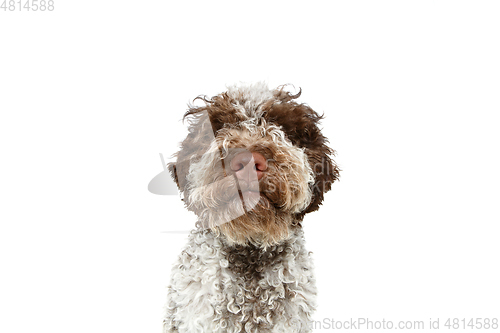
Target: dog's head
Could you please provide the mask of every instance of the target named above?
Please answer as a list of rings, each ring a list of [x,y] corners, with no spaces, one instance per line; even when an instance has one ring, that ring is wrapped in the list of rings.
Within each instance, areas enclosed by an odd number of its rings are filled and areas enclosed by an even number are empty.
[[[240,87],[232,87],[226,92],[211,98],[197,97],[205,104],[199,107],[191,106],[184,117],[189,123],[189,133],[177,155],[177,162],[169,165],[170,171],[183,195],[187,208],[198,215],[200,226],[208,228],[225,239],[230,244],[253,244],[263,247],[277,244],[287,238],[292,228],[299,226],[305,214],[317,210],[322,203],[324,193],[330,190],[332,183],[338,178],[339,170],[331,158],[335,151],[327,146],[328,141],[321,133],[318,124],[322,117],[307,105],[295,102],[302,92],[294,95],[280,87],[272,91],[263,83]]]

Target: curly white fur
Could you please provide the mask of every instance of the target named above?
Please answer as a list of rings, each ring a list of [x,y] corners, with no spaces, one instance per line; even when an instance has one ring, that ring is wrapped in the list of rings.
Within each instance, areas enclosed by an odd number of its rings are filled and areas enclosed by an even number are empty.
[[[166,307],[166,313],[164,323],[164,333],[193,333],[222,332],[233,333],[246,332],[301,333],[310,332],[311,315],[316,306],[315,301],[316,290],[311,257],[305,249],[302,229],[296,229],[288,240],[264,252],[252,252],[246,247],[241,247],[239,252],[225,245],[223,239],[216,237],[208,230],[193,231],[190,235],[188,244],[181,254],[172,271],[172,283],[168,290],[169,302]],[[261,276],[257,281],[242,273],[246,265],[255,265],[261,272]],[[247,263],[249,258],[260,262]]]
[[[228,96],[234,100],[235,106],[242,114],[250,118],[255,118],[260,116],[262,112],[262,107],[265,102],[274,99],[274,95],[272,89],[271,91],[265,82],[260,82],[250,85],[236,86],[238,85],[229,86],[227,92]],[[240,102],[241,100],[245,102]]]

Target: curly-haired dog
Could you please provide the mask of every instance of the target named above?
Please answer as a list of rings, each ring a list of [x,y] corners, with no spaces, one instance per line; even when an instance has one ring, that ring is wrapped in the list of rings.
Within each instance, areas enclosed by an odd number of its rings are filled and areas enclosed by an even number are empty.
[[[331,157],[335,152],[327,146],[328,141],[321,133],[317,123],[323,118],[308,106],[294,101],[302,94],[293,95],[281,87],[272,91],[263,83],[248,86],[232,87],[226,92],[211,98],[199,97],[205,104],[199,107],[191,106],[183,118],[189,119],[189,133],[177,155],[177,162],[168,166],[183,196],[187,208],[198,216],[197,228],[191,232],[187,245],[173,268],[164,323],[164,332],[287,332],[310,332],[311,315],[315,309],[316,290],[310,255],[305,248],[301,223],[306,213],[317,210],[323,201],[323,196],[338,177],[339,170]]]

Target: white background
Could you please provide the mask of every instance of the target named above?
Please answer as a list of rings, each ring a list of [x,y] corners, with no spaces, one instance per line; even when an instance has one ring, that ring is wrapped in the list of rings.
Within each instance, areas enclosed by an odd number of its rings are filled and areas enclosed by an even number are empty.
[[[5,332],[159,332],[170,268],[185,242],[185,234],[163,233],[192,225],[195,216],[186,212],[177,196],[157,196],[146,191],[149,180],[163,170],[158,153],[173,154],[186,132],[180,120],[188,102],[201,93],[211,96],[224,91],[227,84],[265,80],[272,87],[289,82],[303,89],[301,100],[325,115],[324,132],[337,152],[336,160],[343,171],[319,212],[308,215],[304,223],[308,248],[314,252],[320,304],[315,319],[368,317],[372,320],[424,320],[453,317],[500,317],[499,222],[499,178],[500,4],[495,1],[366,1],[270,2],[90,1],[55,1],[54,12],[0,11],[0,66],[1,218],[0,331]]]

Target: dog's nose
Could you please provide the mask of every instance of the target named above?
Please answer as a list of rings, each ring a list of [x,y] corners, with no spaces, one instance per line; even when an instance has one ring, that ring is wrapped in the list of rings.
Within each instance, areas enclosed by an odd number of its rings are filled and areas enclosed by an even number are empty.
[[[235,174],[237,178],[248,181],[259,179],[259,180],[263,177],[263,173],[267,168],[267,162],[265,158],[262,154],[255,152],[247,152],[238,153],[230,162],[231,169]]]

